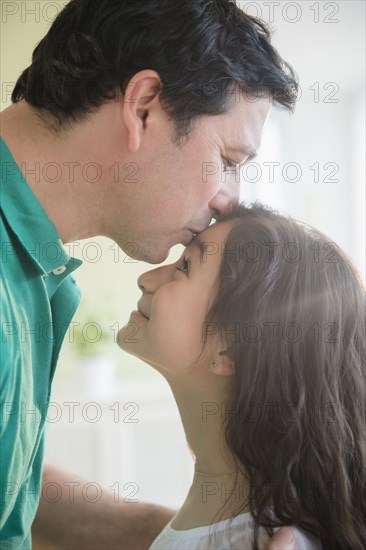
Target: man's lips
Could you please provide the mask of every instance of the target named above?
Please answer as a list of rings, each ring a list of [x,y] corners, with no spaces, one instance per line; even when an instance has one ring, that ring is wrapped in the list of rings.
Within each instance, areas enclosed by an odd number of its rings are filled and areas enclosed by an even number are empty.
[[[183,240],[181,242],[184,246],[188,246],[191,242],[194,237],[195,239],[195,236],[205,230],[207,227],[205,226],[204,228],[200,229],[186,228],[186,231],[189,231],[191,234],[191,238],[189,241]]]
[[[210,225],[208,224],[206,225],[201,228],[188,228],[189,230],[190,231],[195,234],[201,233],[203,231]]]

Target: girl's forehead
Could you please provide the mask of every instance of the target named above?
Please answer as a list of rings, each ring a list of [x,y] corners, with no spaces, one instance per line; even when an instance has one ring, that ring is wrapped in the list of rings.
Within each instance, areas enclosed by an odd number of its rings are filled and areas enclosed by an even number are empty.
[[[199,234],[200,240],[204,242],[214,242],[214,241],[218,244],[225,243],[228,236],[234,224],[234,220],[227,220],[220,222],[216,222],[207,228]]]
[[[204,263],[211,262],[213,258],[221,259],[223,254],[228,236],[233,226],[233,220],[218,222],[207,228],[196,236],[186,248],[187,251],[193,251],[194,249],[198,249],[200,254],[200,261]]]

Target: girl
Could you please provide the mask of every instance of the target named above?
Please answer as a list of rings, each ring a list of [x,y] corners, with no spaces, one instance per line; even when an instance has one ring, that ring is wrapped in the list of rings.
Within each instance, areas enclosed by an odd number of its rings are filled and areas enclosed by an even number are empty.
[[[138,282],[143,295],[131,317],[138,329],[134,344],[125,338],[128,324],[119,332],[119,346],[139,357],[163,374],[172,388],[195,461],[194,480],[182,508],[154,542],[150,549],[197,549],[262,548],[281,525],[292,525],[296,539],[296,548],[363,550],[366,546],[366,463],[365,290],[358,275],[345,255],[321,233],[259,205],[248,208],[240,205],[193,239],[177,263],[157,268],[142,275]]]

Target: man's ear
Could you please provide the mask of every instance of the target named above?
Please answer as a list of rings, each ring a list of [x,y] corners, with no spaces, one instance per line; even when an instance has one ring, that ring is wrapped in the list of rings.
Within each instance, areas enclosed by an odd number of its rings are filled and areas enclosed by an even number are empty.
[[[158,97],[161,80],[159,75],[156,71],[148,69],[136,73],[131,79],[127,85],[123,100],[122,113],[122,117],[128,131],[128,147],[131,152],[136,152],[141,145],[142,133],[145,126],[145,122],[149,114],[149,110],[154,102],[159,101]]]
[[[230,358],[226,351],[220,351],[216,358],[211,364],[211,370],[213,374],[228,376],[232,376],[235,372],[235,367],[234,363]]]

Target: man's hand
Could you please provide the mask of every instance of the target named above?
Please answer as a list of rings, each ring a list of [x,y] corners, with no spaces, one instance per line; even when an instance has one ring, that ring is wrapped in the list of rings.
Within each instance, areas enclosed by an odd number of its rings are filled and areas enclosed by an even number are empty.
[[[59,500],[52,502],[41,496],[39,507],[32,531],[35,550],[64,550],[68,549],[77,550],[107,550],[127,548],[132,550],[148,548],[153,540],[174,515],[174,511],[157,505],[140,503],[115,503],[113,493],[105,491],[101,500],[96,503],[86,503],[79,488],[84,485],[85,480],[61,470],[46,461],[43,468],[43,487],[47,489],[47,484],[55,484],[59,487],[69,488],[71,483],[75,485],[75,491],[72,499],[69,498],[69,493],[66,489]],[[266,550],[295,550],[295,538],[291,529],[283,526],[271,539]]]
[[[289,527],[282,527],[271,539],[269,544],[266,550],[296,550],[295,545],[295,539],[294,535],[292,531]]]
[[[43,467],[43,474],[42,483],[43,489],[36,517],[32,527],[33,549],[38,550],[147,550],[152,542],[174,515],[175,511],[164,507],[148,503],[115,501],[115,494],[103,488],[102,497],[96,502],[91,502],[84,498],[82,489],[88,481],[75,475],[64,471],[45,461]],[[59,494],[55,500],[51,487],[58,487]],[[70,486],[73,490],[70,497]]]

